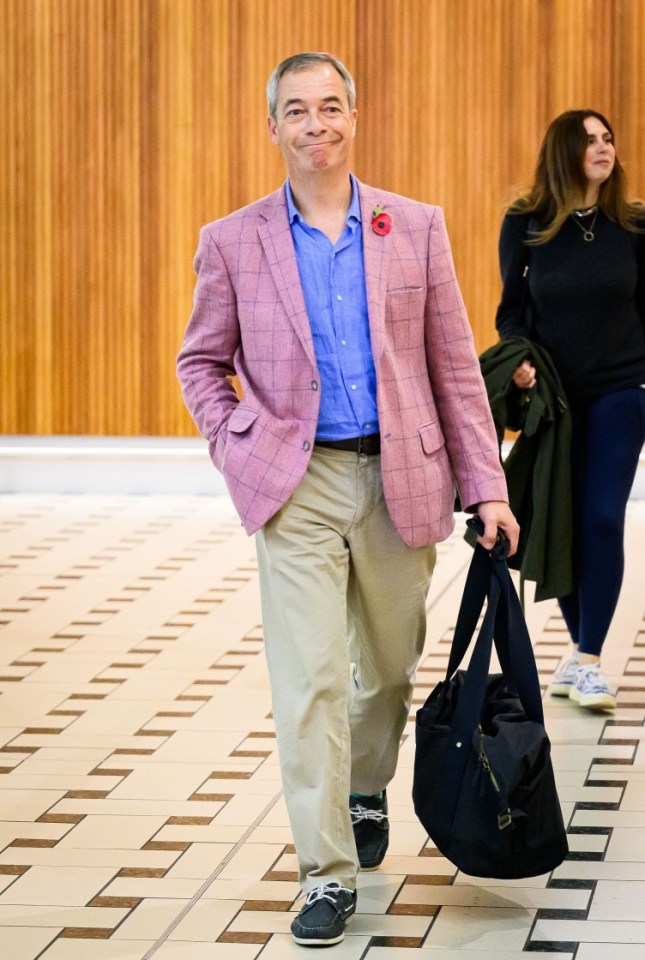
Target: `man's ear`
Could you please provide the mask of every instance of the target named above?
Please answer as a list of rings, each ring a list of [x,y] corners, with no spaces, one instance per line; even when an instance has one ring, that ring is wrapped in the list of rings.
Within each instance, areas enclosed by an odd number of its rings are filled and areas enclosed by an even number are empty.
[[[269,115],[267,118],[267,124],[271,141],[276,144],[280,142],[279,141],[277,131],[277,125],[274,119]]]

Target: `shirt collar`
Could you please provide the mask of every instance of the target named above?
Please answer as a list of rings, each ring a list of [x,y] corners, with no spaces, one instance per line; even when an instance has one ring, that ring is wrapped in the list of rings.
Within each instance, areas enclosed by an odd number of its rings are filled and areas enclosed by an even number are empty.
[[[347,214],[346,223],[355,222],[361,223],[361,216],[360,201],[357,182],[354,176],[350,173],[350,179],[352,190],[350,203]],[[287,178],[286,185],[286,197],[288,216],[290,224],[304,221],[295,204],[289,180]]]

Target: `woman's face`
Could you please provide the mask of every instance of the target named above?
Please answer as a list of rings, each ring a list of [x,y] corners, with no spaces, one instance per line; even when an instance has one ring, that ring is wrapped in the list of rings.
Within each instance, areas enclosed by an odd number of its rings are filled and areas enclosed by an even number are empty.
[[[606,127],[597,117],[589,116],[583,121],[588,137],[588,143],[583,160],[583,170],[590,186],[600,187],[610,176],[613,170],[615,162],[615,149],[612,135]]]

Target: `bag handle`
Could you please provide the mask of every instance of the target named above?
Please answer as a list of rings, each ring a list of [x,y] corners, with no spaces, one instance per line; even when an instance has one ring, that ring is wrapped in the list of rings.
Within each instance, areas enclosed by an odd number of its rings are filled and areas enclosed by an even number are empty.
[[[476,544],[466,581],[457,621],[446,677],[448,681],[457,670],[472,640],[485,599],[488,597],[488,606],[472,654],[452,726],[452,730],[464,737],[471,735],[481,715],[494,641],[505,678],[518,694],[528,718],[543,725],[544,721],[542,699],[532,646],[525,619],[505,559],[494,551],[489,554],[481,545]]]

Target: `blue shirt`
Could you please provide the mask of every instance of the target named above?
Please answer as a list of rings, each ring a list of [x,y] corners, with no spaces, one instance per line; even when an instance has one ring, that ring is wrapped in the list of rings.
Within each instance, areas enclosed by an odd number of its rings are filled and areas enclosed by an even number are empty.
[[[334,245],[322,231],[308,225],[296,208],[288,180],[286,186],[288,212],[305,304],[310,324],[321,383],[321,400],[316,440],[341,439],[379,432],[376,398],[376,375],[369,332],[359,197],[355,179],[351,175],[352,194],[344,231]]]

